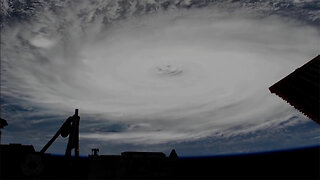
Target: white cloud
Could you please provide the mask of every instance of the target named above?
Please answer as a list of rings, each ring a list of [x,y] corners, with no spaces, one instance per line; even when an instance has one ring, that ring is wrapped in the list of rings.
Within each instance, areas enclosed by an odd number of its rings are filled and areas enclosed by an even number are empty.
[[[52,19],[51,23],[43,24],[41,19],[31,25],[20,25],[3,33],[2,66],[2,93],[6,96],[28,101],[32,104],[51,111],[67,111],[78,107],[82,114],[101,114],[103,119],[126,124],[143,124],[132,128],[128,128],[125,132],[109,133],[90,132],[81,134],[84,138],[140,144],[163,143],[173,141],[184,141],[208,137],[216,133],[222,133],[228,135],[250,132],[257,129],[276,125],[295,113],[291,107],[281,100],[268,92],[268,87],[319,53],[319,31],[315,28],[304,25],[294,20],[273,16],[263,18],[240,11],[228,14],[218,9],[184,10],[167,13],[160,13],[118,21],[106,28],[101,27],[100,20],[87,26],[81,24],[76,15],[69,12],[66,18],[72,24],[61,27],[59,16],[48,15],[45,19]],[[48,29],[45,36],[39,36],[40,29]],[[159,67],[171,67],[159,75]],[[173,73],[177,68],[182,73]],[[63,35],[59,34],[57,30],[61,30]]]
[[[37,36],[30,40],[30,43],[35,46],[41,48],[49,48],[53,46],[54,46],[55,42],[54,40],[51,40],[47,38],[40,35],[38,36]]]

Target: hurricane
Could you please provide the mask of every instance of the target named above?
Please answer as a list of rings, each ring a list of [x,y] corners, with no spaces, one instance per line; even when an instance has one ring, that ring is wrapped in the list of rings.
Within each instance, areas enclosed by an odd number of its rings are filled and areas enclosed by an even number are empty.
[[[299,10],[302,5],[313,3],[313,11],[301,11],[300,17],[288,7],[278,10],[273,4],[244,1],[213,1],[204,5],[202,1],[53,1],[26,4],[23,12],[11,1],[2,1],[5,16],[2,20],[1,39],[1,80],[2,116],[12,120],[12,124],[28,124],[28,128],[37,126],[54,127],[49,125],[56,122],[54,118],[46,118],[58,114],[69,114],[76,108],[80,109],[81,122],[80,137],[83,142],[94,142],[100,147],[107,143],[140,148],[166,146],[166,144],[190,144],[211,139],[226,140],[235,137],[252,135],[258,132],[298,126],[311,121],[285,102],[270,93],[268,87],[281,79],[320,53],[319,4],[315,1],[285,1]],[[13,106],[23,106],[24,111],[13,110]],[[314,144],[318,138],[315,134],[308,144]],[[49,138],[51,135],[42,130],[43,135]],[[313,132],[319,132],[316,127]]]

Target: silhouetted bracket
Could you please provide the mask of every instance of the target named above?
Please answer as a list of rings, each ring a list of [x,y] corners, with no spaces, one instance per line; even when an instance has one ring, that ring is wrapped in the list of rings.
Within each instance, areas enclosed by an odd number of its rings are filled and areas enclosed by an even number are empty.
[[[97,148],[92,148],[91,151],[92,155],[91,153],[91,156],[100,156],[98,155],[99,149]]]
[[[1,129],[8,125],[7,121],[4,119],[0,118],[0,129]]]
[[[0,145],[1,143],[1,129],[8,125],[7,121],[4,119],[0,118]]]
[[[176,149],[172,149],[172,150],[169,156],[170,159],[178,159],[178,156],[175,150]]]
[[[313,59],[284,78],[269,88],[270,92],[274,93],[286,101],[308,117],[316,122],[320,125],[320,64],[320,55],[319,55]]]
[[[63,137],[67,137],[69,134],[69,138],[67,147],[65,155],[67,156],[71,156],[71,153],[72,149],[75,149],[75,156],[78,157],[79,157],[79,124],[80,118],[78,115],[78,109],[75,109],[75,113],[74,115],[69,117],[60,128],[47,144],[42,148],[40,152],[43,153],[47,150],[58,137],[60,135]]]

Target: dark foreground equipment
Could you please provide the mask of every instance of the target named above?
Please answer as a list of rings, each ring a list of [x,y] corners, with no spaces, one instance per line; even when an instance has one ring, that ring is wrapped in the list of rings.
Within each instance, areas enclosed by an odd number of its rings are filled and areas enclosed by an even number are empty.
[[[319,167],[320,150],[319,147],[313,147],[302,149],[254,154],[216,156],[208,157],[176,158],[166,157],[163,153],[155,152],[125,152],[120,155],[91,155],[87,157],[75,157],[57,156],[35,152],[33,146],[15,144],[0,145],[0,179],[304,179],[320,179]]]
[[[297,109],[310,118],[319,124],[320,124],[320,55],[319,55],[313,59],[284,78],[269,88],[269,90],[279,96]]]
[[[69,117],[64,123],[61,127],[47,144],[42,148],[40,152],[42,153],[46,153],[45,152],[56,139],[60,135],[65,138],[65,137],[69,136],[68,143],[65,155],[67,156],[71,156],[71,153],[72,149],[75,149],[75,156],[78,157],[79,157],[79,124],[80,118],[78,115],[78,109],[76,109],[74,115]]]
[[[8,125],[7,121],[4,119],[0,118],[0,145],[1,143],[1,129]]]

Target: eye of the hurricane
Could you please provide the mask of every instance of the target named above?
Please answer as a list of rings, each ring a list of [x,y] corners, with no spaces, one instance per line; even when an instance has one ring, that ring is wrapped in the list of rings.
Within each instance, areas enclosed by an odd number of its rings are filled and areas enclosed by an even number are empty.
[[[161,65],[156,67],[156,71],[159,75],[170,76],[175,76],[180,74],[184,71],[181,68],[168,64],[164,65]]]

